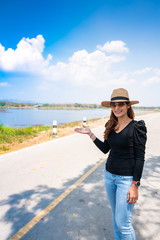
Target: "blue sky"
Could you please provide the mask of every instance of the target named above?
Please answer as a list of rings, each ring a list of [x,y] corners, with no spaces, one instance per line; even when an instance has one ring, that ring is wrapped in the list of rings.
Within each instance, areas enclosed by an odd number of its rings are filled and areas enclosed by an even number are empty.
[[[139,105],[154,106],[160,106],[160,63],[159,59],[160,53],[160,33],[159,29],[160,23],[160,5],[159,1],[151,0],[109,0],[75,0],[44,0],[27,0],[21,1],[1,0],[0,5],[1,12],[0,20],[0,99],[16,99],[30,101],[56,103],[100,103],[101,101],[109,99],[113,89],[123,87],[129,91],[130,99],[140,101]]]

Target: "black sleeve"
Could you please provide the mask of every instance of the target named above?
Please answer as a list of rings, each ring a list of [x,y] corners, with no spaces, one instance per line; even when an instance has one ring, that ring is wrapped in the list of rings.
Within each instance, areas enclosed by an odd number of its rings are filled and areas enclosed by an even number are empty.
[[[139,121],[137,121],[136,125],[135,123],[134,134],[134,151],[135,163],[135,167],[133,176],[133,180],[136,181],[140,181],[142,174],[145,158],[145,146],[147,138],[146,134],[147,132],[147,130],[145,124],[143,120]]]
[[[94,143],[103,153],[107,153],[110,149],[110,146],[107,140],[103,140],[105,141],[103,142],[97,138],[93,141]]]

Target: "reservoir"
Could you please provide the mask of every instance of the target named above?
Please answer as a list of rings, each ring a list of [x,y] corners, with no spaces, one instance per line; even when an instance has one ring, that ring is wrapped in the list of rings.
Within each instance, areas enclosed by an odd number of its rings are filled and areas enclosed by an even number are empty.
[[[8,126],[17,128],[21,128],[29,126],[41,125],[46,126],[52,126],[54,120],[56,120],[58,125],[64,123],[66,123],[76,121],[83,121],[83,118],[86,117],[86,119],[102,118],[108,116],[110,116],[110,110],[109,108],[105,109],[101,109],[81,110],[62,110],[34,109],[15,109],[11,108],[13,109],[1,109],[0,114],[0,123],[4,125],[4,126]],[[136,110],[135,113],[137,112]]]

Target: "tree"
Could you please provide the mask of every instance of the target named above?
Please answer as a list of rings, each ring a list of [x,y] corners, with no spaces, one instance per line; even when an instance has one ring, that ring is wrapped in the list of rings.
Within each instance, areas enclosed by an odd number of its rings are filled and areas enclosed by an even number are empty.
[[[0,104],[3,108],[6,104],[5,102],[0,102]]]

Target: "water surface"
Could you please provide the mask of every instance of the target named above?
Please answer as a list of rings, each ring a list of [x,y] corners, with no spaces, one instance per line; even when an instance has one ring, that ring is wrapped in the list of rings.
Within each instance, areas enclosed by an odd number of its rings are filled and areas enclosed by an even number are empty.
[[[56,120],[57,124],[66,123],[74,121],[79,121],[83,120],[84,116],[87,119],[100,118],[105,117],[110,115],[110,109],[104,109],[84,110],[51,110],[45,109],[47,110],[41,109],[6,109],[6,111],[4,112],[0,112],[0,120],[3,125],[5,125],[13,127],[22,127],[38,125],[48,126],[52,126],[54,120]]]
[[[56,120],[57,124],[66,123],[74,121],[83,121],[83,118],[86,117],[86,119],[101,118],[105,117],[110,115],[110,109],[102,109],[82,110],[63,110],[33,109],[6,109],[6,111],[0,111],[0,121],[3,125],[7,125],[7,126],[20,128],[28,126],[40,125],[47,126],[51,126],[53,125],[53,121]],[[144,110],[140,111],[141,110],[137,110],[134,112],[145,112]]]

